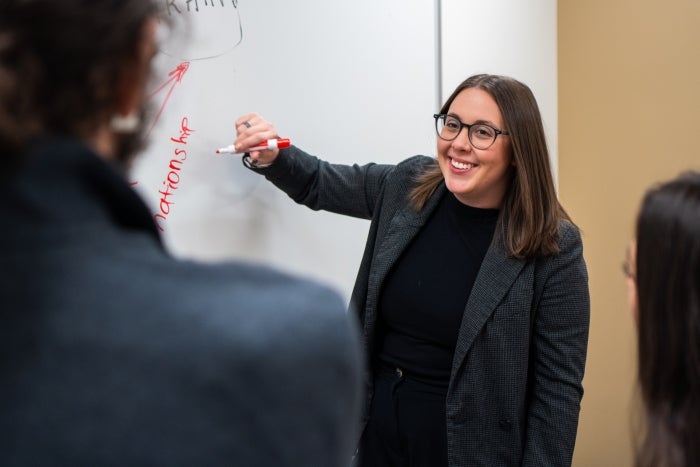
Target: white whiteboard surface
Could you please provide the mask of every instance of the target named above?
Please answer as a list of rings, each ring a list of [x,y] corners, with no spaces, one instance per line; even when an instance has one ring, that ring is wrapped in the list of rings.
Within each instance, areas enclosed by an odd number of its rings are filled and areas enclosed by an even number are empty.
[[[437,85],[436,5],[432,0],[367,0],[348,2],[265,0],[167,0],[172,17],[188,27],[167,40],[157,58],[158,76],[151,89],[153,107],[161,112],[150,133],[151,144],[135,164],[130,178],[136,190],[145,198],[169,248],[178,256],[209,260],[245,259],[261,262],[327,282],[349,298],[364,247],[369,221],[352,219],[299,206],[264,179],[242,167],[240,155],[215,155],[214,149],[230,144],[235,136],[234,120],[243,113],[258,112],[274,123],[280,135],[292,139],[293,144],[328,161],[338,163],[396,163],[413,154],[434,155],[435,141],[432,115],[438,108]]]
[[[557,34],[557,0],[478,0],[441,0],[442,82],[443,100],[447,98],[458,84],[471,75],[479,73],[497,74],[510,76],[528,85],[534,94],[541,112],[554,176],[557,181],[558,163]]]

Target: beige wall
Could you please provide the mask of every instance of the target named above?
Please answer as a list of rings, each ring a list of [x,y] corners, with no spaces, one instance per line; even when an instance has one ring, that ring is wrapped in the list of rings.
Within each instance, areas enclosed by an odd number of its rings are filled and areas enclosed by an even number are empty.
[[[700,133],[700,0],[565,0],[558,2],[559,167],[559,185],[562,202],[583,231],[584,252],[589,268],[591,299],[591,329],[579,431],[574,459],[574,466],[629,466],[632,460],[630,430],[635,410],[636,342],[633,323],[627,309],[624,282],[621,269],[625,246],[632,234],[637,207],[644,190],[652,183],[672,177],[687,168],[700,169],[700,151],[697,147]]]

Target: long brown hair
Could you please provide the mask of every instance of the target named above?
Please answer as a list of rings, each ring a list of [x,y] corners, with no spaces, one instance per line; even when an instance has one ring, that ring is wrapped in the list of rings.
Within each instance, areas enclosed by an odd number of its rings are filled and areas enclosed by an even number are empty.
[[[159,17],[159,8],[154,0],[3,0],[0,4],[0,144],[6,157],[17,155],[32,137],[47,134],[67,136],[87,140],[116,113],[118,87],[137,60],[137,49],[143,37],[144,26],[149,19]],[[16,161],[4,160],[0,162],[0,172]]]
[[[459,93],[468,88],[479,88],[492,96],[499,108],[504,120],[504,128],[510,135],[514,166],[509,187],[500,210],[499,225],[496,232],[511,255],[518,258],[533,258],[558,252],[559,223],[563,220],[572,222],[557,199],[540,112],[533,94],[526,85],[509,77],[482,74],[470,77],[459,85],[441,108],[440,113],[447,113],[452,103]],[[417,184],[410,194],[411,203],[417,210],[421,209],[435,190],[444,180],[437,162],[418,177]]]
[[[662,466],[667,467],[700,466],[700,173],[690,172],[651,189],[645,195],[637,218],[636,235],[636,274],[638,301],[638,376],[646,423],[642,439],[636,452],[636,465],[640,467]]]

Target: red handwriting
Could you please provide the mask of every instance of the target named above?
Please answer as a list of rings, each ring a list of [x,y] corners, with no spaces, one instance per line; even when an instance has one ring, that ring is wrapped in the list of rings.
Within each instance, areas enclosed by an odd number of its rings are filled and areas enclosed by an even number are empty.
[[[162,184],[164,187],[157,192],[161,195],[159,202],[159,212],[154,214],[154,218],[157,228],[161,231],[165,230],[163,223],[167,222],[168,215],[172,212],[171,208],[175,204],[173,200],[181,180],[181,172],[184,162],[187,158],[187,152],[185,148],[188,138],[195,131],[188,127],[189,122],[187,117],[182,117],[179,137],[171,137],[170,141],[176,144],[173,153],[174,157],[170,159],[168,167],[168,172]]]

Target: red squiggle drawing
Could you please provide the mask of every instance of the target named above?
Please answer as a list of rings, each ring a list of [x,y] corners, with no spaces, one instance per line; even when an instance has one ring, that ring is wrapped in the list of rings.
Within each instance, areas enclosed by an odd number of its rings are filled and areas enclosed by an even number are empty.
[[[158,110],[148,131],[149,134],[160,118],[176,86],[181,83],[182,80],[190,65],[190,62],[186,61],[181,63],[174,69],[168,73],[169,79],[164,83],[148,95],[149,99],[153,99],[160,92],[167,88],[167,92]]]

